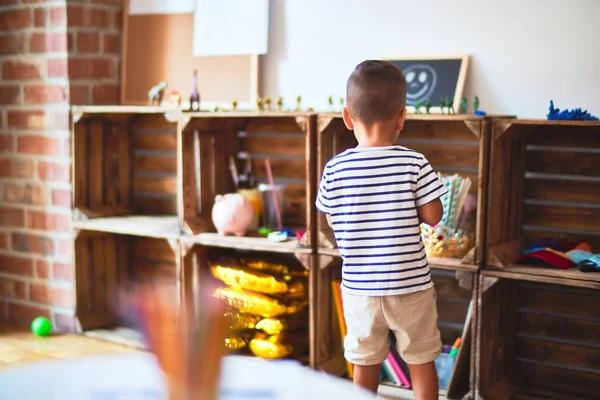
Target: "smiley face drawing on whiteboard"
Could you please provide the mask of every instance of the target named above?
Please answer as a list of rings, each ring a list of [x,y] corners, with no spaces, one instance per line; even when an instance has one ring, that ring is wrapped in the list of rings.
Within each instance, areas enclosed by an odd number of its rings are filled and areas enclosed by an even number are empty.
[[[424,101],[428,99],[434,91],[437,83],[437,72],[431,67],[424,64],[414,64],[404,70],[405,77],[407,84],[407,100],[409,105],[413,105],[416,100]]]

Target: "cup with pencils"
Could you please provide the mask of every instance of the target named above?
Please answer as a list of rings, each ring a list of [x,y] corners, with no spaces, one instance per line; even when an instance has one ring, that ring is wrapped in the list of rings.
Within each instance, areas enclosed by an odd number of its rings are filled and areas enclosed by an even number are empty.
[[[452,346],[446,345],[442,346],[442,352],[439,357],[435,360],[435,364],[438,374],[439,384],[440,388],[447,389],[449,385],[452,374],[458,355],[459,349],[462,343],[462,338],[458,337]]]

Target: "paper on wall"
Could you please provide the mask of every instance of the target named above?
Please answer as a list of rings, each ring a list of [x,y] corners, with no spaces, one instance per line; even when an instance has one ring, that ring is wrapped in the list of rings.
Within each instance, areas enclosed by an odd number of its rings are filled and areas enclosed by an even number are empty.
[[[129,0],[129,15],[154,14],[185,14],[194,12],[195,4],[195,0]]]
[[[193,55],[197,57],[203,56],[265,55],[268,50],[269,0],[196,0],[193,45]]]

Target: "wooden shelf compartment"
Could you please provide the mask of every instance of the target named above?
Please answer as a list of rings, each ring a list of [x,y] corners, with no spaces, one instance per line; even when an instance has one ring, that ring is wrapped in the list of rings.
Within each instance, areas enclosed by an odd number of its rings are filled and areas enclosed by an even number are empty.
[[[490,154],[490,176],[487,236],[486,267],[507,273],[528,274],[574,282],[586,287],[598,287],[600,283],[600,273],[582,273],[576,267],[564,270],[541,266],[530,261],[516,264],[525,247],[547,238],[562,238],[573,241],[586,240],[596,253],[600,247],[600,180],[600,123],[580,121],[512,120],[496,120],[493,124]]]
[[[74,229],[81,230],[94,231],[148,237],[170,239],[178,239],[181,235],[181,231],[179,221],[176,216],[137,216],[107,217],[73,221],[72,225]]]
[[[180,241],[147,237],[81,230],[76,234],[74,248],[76,300],[76,317],[84,334],[89,332],[93,335],[103,337],[108,340],[126,342],[136,347],[135,342],[140,340],[140,335],[131,332],[137,328],[136,322],[130,319],[123,306],[118,301],[120,295],[133,285],[147,282],[151,282],[165,288],[168,294],[172,291],[174,301],[179,302],[182,297],[180,281],[181,273],[179,251]]]
[[[433,268],[432,274],[437,294],[438,324],[444,344],[453,344],[457,337],[463,337],[463,342],[448,390],[440,390],[440,396],[460,399],[469,392],[475,378],[474,350],[476,345],[472,338],[476,325],[476,305],[478,285],[477,272],[455,271]],[[337,376],[347,376],[346,362],[343,355],[343,342],[341,337],[337,313],[334,305],[332,281],[341,280],[341,258],[319,254],[317,258],[319,265],[318,271],[314,272],[316,282],[315,315],[315,346],[316,368]],[[382,388],[383,392],[395,392],[397,397],[401,397],[412,391],[391,386]]]
[[[275,183],[286,185],[282,215],[282,221],[285,228],[304,230],[315,215],[313,207],[306,207],[314,197],[314,154],[311,150],[314,146],[314,129],[316,118],[313,114],[302,113],[256,112],[240,113],[221,112],[223,113],[197,113],[185,114],[182,133],[183,209],[184,225],[186,234],[196,235],[207,232],[212,233],[216,231],[212,221],[211,214],[216,195],[236,192],[236,187],[229,167],[230,159],[235,160],[240,170],[250,158],[256,183],[268,183],[265,162],[268,158],[270,162]]]
[[[516,277],[502,277],[481,275],[478,320],[476,398],[484,398],[489,400],[514,398],[593,399],[600,391],[600,368],[598,362],[600,355],[600,339],[597,333],[600,328],[600,309],[595,305],[600,304],[600,291],[585,288],[523,281]]]
[[[248,236],[240,237],[228,235],[226,236],[219,235],[218,233],[206,232],[195,235],[183,235],[182,240],[186,242],[215,247],[254,251],[259,251],[279,253],[302,254],[311,254],[313,250],[305,246],[300,245],[299,241],[295,239],[290,239],[284,242],[271,242],[266,237],[260,236]]]
[[[408,115],[404,128],[396,144],[404,146],[424,154],[436,172],[447,174],[459,174],[472,180],[471,194],[477,198],[477,212],[464,228],[475,234],[476,246],[461,262],[467,270],[477,270],[483,261],[483,248],[485,227],[487,175],[487,150],[489,143],[489,126],[490,118],[477,117],[473,115]],[[317,186],[321,178],[326,163],[334,156],[357,145],[353,132],[346,128],[340,114],[319,114],[317,120]],[[336,247],[334,236],[326,221],[325,215],[319,212],[317,216],[316,229],[317,244],[319,248],[332,249]],[[436,263],[441,266],[456,267],[458,263],[454,260],[440,260]]]
[[[267,252],[256,249],[225,248],[183,241],[181,254],[182,276],[182,287],[184,304],[192,304],[192,307],[199,309],[200,288],[208,286],[212,288],[226,287],[225,283],[217,279],[212,275],[211,266],[217,264],[228,266],[238,266],[247,261],[263,261],[284,266],[293,273],[292,279],[302,282],[306,290],[308,304],[299,312],[289,315],[282,315],[274,317],[285,320],[288,324],[288,331],[284,333],[287,342],[292,344],[294,351],[290,357],[310,366],[314,365],[314,359],[312,346],[313,340],[313,325],[310,321],[314,318],[313,309],[314,302],[310,300],[316,295],[310,272],[314,263],[314,255],[306,254],[299,257],[286,253]],[[283,305],[295,301],[272,295],[263,295],[278,299]],[[247,345],[245,348],[235,353],[253,356]],[[252,332],[245,332],[246,336],[251,336]]]
[[[87,107],[72,107],[73,200],[74,216],[76,220],[133,215],[156,216],[177,216],[178,178],[178,128],[182,113],[177,110],[168,110],[156,107],[89,106]]]

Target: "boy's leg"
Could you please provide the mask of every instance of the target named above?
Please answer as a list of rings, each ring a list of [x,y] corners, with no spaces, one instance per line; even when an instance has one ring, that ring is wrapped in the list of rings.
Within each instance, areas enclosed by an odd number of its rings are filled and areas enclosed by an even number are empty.
[[[380,364],[366,366],[362,365],[355,365],[353,370],[354,374],[353,383],[359,386],[375,393],[377,393],[380,381],[380,376],[381,364]]]
[[[411,383],[415,396],[415,400],[434,400],[439,398],[438,380],[437,371],[434,362],[429,362],[424,364],[407,364],[411,377]]]

